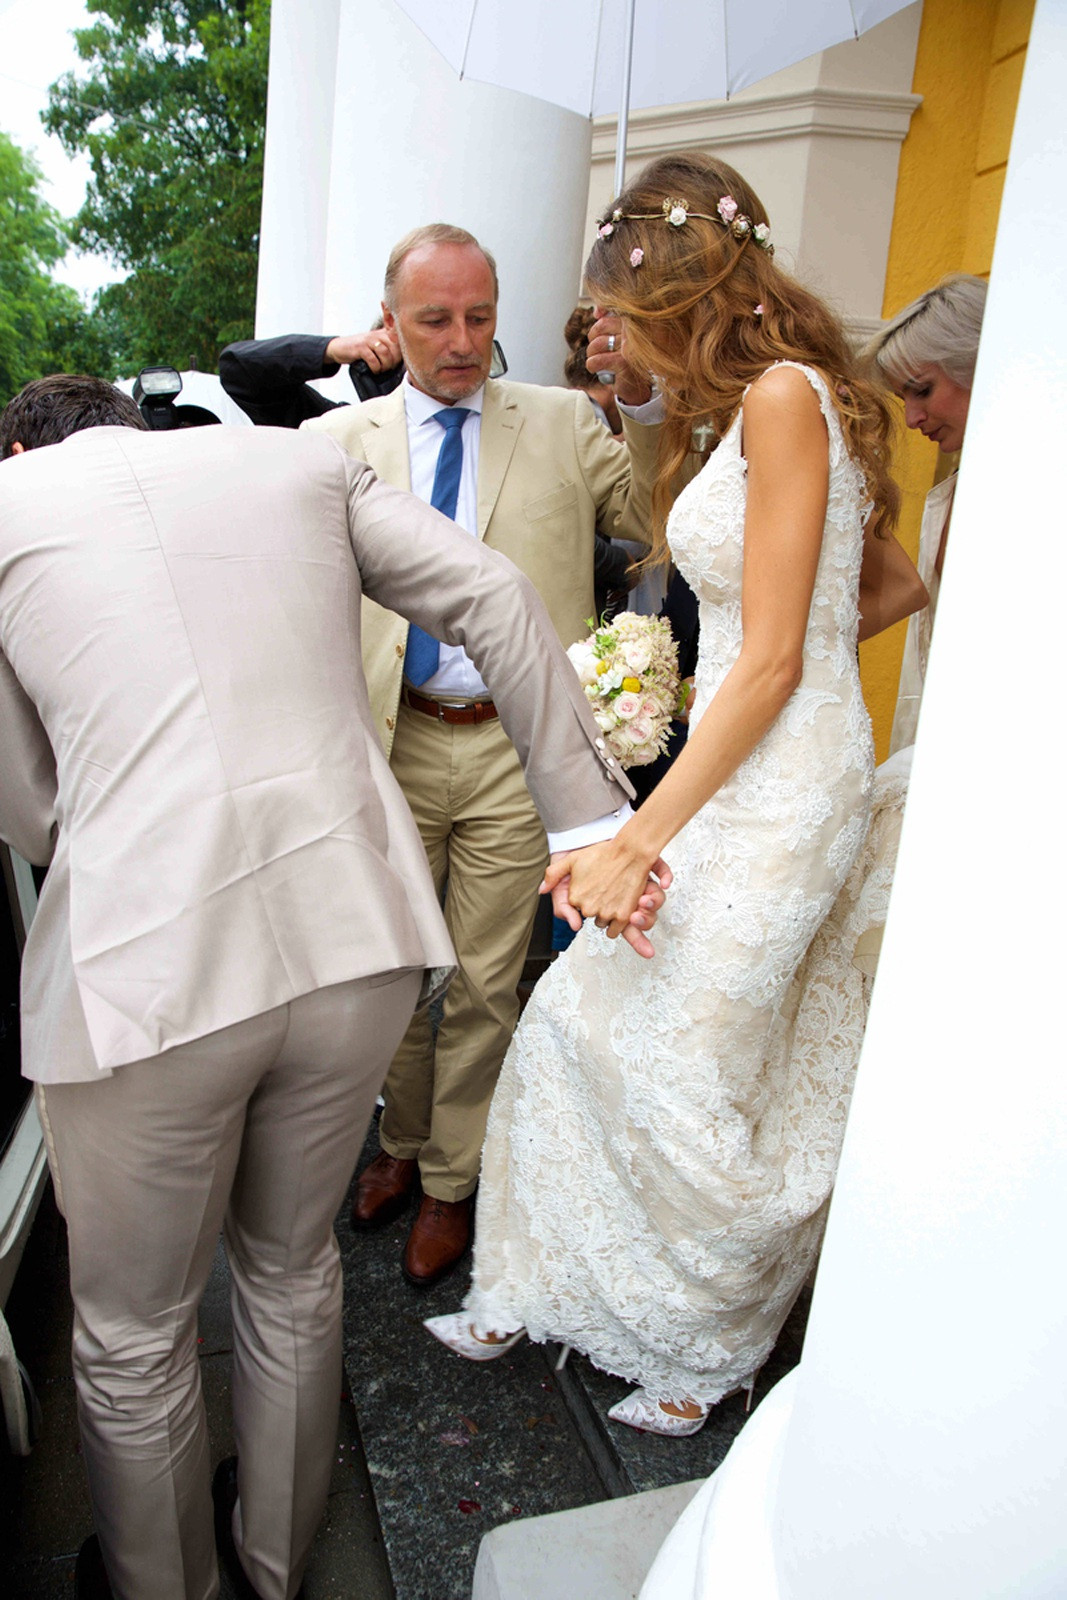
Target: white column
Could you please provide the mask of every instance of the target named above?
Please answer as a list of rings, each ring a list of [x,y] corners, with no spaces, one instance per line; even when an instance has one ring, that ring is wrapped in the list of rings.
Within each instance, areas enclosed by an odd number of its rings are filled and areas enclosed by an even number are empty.
[[[272,0],[264,181],[256,311],[256,336],[262,338],[289,332],[318,332],[323,330],[323,266],[326,241],[338,33],[342,0]]]
[[[585,241],[582,236],[591,138],[590,121],[520,94],[460,79],[392,0],[274,0],[274,28],[286,42],[272,47],[264,205],[264,254],[274,258],[261,266],[257,333],[296,331],[349,332],[364,328],[378,312],[385,263],[391,246],[410,228],[436,220],[469,228],[497,257],[501,282],[500,337],[514,377],[538,382],[562,382],[563,324],[577,297]],[[298,67],[289,53],[294,30],[308,62]],[[293,203],[291,197],[306,183],[309,195]],[[305,119],[309,127],[301,147],[296,137]]]
[[[1062,103],[1067,71],[1067,0],[1038,0],[1016,122],[894,894],[864,1051],[801,1364],[743,1433],[708,1494],[699,1567],[670,1600],[776,1596],[781,1600],[1052,1600],[1067,1593],[1064,1508],[1067,1473],[1067,1275],[1063,1272],[1067,1111],[1063,1010],[1064,832],[1062,644],[1064,583],[1062,432],[1067,409],[1067,216],[1056,198],[1067,192]],[[747,1557],[730,1533],[744,1521],[752,1539]]]

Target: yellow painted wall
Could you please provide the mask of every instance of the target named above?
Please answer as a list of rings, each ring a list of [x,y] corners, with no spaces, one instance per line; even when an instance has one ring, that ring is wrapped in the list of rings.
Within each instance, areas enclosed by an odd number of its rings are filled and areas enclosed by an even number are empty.
[[[913,87],[923,97],[902,147],[882,316],[890,317],[948,273],[961,271],[988,277],[1014,118],[1035,0],[924,0]],[[923,501],[929,488],[955,466],[956,458],[942,457],[936,445],[902,428],[895,455],[896,474],[904,495],[899,536],[912,555],[916,555]],[[887,755],[906,627],[904,622],[860,647],[865,695],[874,725],[877,758]]]

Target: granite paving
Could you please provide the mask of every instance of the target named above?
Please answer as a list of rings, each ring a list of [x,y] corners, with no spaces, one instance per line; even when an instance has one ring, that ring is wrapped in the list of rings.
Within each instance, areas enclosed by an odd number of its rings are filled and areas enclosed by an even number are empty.
[[[353,1234],[346,1202],[337,1224],[345,1271],[344,1344],[348,1384],[340,1411],[338,1447],[326,1516],[304,1581],[306,1600],[469,1600],[479,1541],[493,1526],[705,1477],[719,1464],[745,1420],[745,1398],[735,1395],[715,1409],[704,1428],[689,1440],[664,1440],[607,1422],[606,1411],[629,1387],[574,1353],[561,1373],[554,1370],[558,1349],[522,1343],[500,1360],[480,1365],[462,1361],[424,1332],[422,1318],[459,1307],[469,1281],[469,1261],[429,1292],[414,1289],[400,1275],[400,1260],[414,1208],[383,1231]],[[5,1600],[71,1600],[76,1551],[93,1526],[78,1443],[69,1351],[71,1324],[65,1230],[48,1193],[7,1308],[17,1348],[30,1371],[42,1405],[43,1424],[35,1449],[24,1461],[0,1453],[0,1584]],[[220,1248],[200,1316],[200,1361],[214,1461],[231,1453],[229,1279]],[[799,1359],[807,1312],[804,1295],[756,1385],[756,1401]],[[377,1150],[376,1129],[371,1129],[363,1160]],[[224,1576],[220,1600],[234,1600]]]
[[[66,1234],[48,1189],[6,1310],[16,1347],[31,1376],[41,1404],[42,1427],[31,1455],[17,1460],[0,1448],[0,1591],[6,1600],[73,1600],[76,1553],[93,1526],[79,1446],[70,1353],[72,1313],[67,1284]],[[346,1390],[340,1409],[338,1444],[326,1514],[314,1547],[304,1583],[305,1600],[395,1600],[353,1406]],[[200,1313],[200,1368],[214,1462],[234,1452],[230,1410],[231,1343],[228,1269],[220,1246]],[[223,1572],[219,1600],[234,1600],[233,1590]]]
[[[400,1260],[411,1216],[373,1233],[352,1233],[345,1212],[337,1221],[345,1267],[345,1360],[398,1600],[469,1600],[478,1543],[487,1530],[509,1519],[569,1508],[605,1498],[605,1491],[541,1351],[525,1342],[497,1361],[479,1366],[458,1359],[422,1329],[422,1318],[456,1308],[467,1285],[463,1270],[428,1291],[414,1289],[400,1275]]]
[[[606,1411],[631,1385],[597,1370],[588,1360],[573,1353],[561,1374],[554,1370],[559,1348],[522,1343],[494,1362],[475,1364],[456,1357],[422,1329],[423,1318],[459,1308],[469,1283],[469,1260],[431,1290],[417,1290],[403,1279],[399,1265],[415,1207],[414,1198],[406,1213],[380,1231],[354,1233],[348,1222],[348,1202],[336,1221],[345,1269],[345,1358],[397,1600],[469,1600],[479,1539],[490,1529],[514,1518],[535,1516],[706,1477],[718,1466],[746,1420],[746,1397],[734,1395],[715,1408],[701,1432],[687,1439],[664,1439],[606,1421]],[[799,1360],[809,1296],[805,1293],[786,1326],[778,1346],[757,1380],[755,1402]],[[376,1129],[372,1126],[360,1166],[378,1152]]]

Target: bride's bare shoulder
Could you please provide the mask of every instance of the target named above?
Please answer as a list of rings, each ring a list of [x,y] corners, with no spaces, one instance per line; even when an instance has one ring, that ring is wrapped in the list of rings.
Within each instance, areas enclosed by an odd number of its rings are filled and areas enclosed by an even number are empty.
[[[809,375],[813,370],[790,364],[777,364],[765,370],[749,387],[745,395],[744,409],[747,416],[754,410],[760,412],[781,409],[794,411],[798,409],[820,411],[820,401]]]

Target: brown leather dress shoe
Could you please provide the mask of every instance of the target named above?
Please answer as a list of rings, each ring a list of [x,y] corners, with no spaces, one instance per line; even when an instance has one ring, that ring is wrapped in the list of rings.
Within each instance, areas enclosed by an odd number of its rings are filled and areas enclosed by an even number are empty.
[[[456,1202],[446,1202],[424,1195],[404,1252],[402,1270],[408,1281],[418,1287],[427,1287],[443,1278],[465,1255],[470,1245],[472,1197]]]
[[[404,1210],[417,1173],[417,1162],[413,1159],[396,1159],[383,1150],[368,1165],[358,1177],[351,1213],[351,1226],[358,1231],[381,1226],[391,1221]]]

